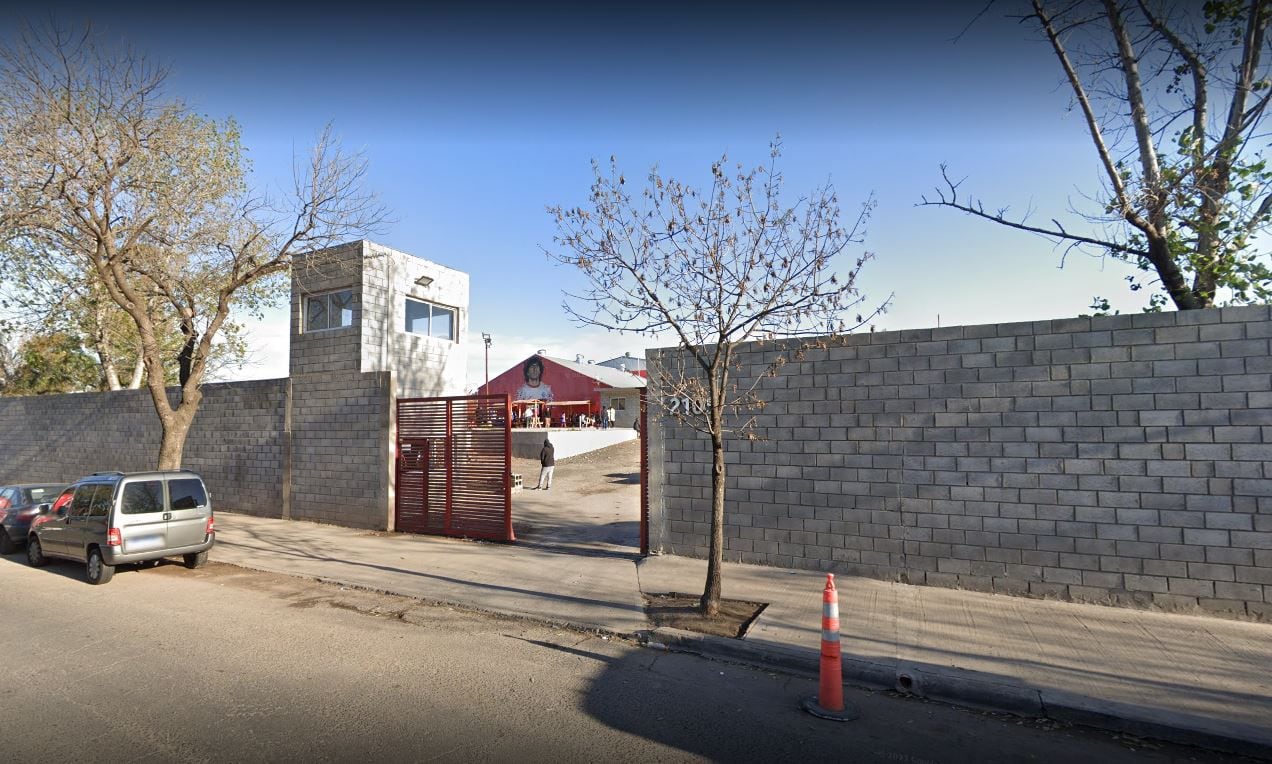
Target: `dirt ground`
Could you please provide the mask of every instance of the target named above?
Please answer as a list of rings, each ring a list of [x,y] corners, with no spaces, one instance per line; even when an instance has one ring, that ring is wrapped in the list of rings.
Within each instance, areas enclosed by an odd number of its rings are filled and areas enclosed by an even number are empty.
[[[571,491],[587,496],[621,490],[622,485],[633,486],[632,495],[639,501],[640,439],[634,439],[608,447],[558,460],[554,476],[554,487],[565,487],[567,481]],[[513,458],[513,472],[522,474],[527,486],[533,485],[537,480],[540,470],[538,459]],[[610,479],[606,481],[597,480],[598,477]]]
[[[513,492],[513,523],[518,542],[569,553],[630,556],[633,561],[639,558],[640,484],[640,439],[558,460],[551,490],[534,490],[541,469],[537,460],[514,458],[512,470],[522,475],[524,488]],[[646,611],[654,625],[729,637],[741,637],[766,604],[723,599],[719,616],[708,619],[698,611],[699,594],[672,593],[646,593]]]
[[[645,594],[645,611],[654,627],[666,627],[731,638],[741,638],[754,620],[767,607],[767,603],[750,602],[738,600],[722,599],[719,614],[709,619],[699,611],[700,596],[672,592],[660,594]]]
[[[631,555],[634,559],[639,555],[640,537],[640,484],[639,479],[640,441],[632,440],[592,452],[557,460],[552,489],[545,492],[531,488],[537,483],[540,471],[538,460],[513,458],[512,472],[521,474],[525,488],[513,491],[513,522],[518,542],[582,553]]]

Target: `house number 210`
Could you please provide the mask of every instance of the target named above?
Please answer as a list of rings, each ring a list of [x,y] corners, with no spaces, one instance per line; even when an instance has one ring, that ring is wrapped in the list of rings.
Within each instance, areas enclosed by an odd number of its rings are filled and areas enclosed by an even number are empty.
[[[699,400],[693,400],[687,397],[668,397],[664,402],[669,413],[674,414],[688,415],[692,413],[701,414],[705,412],[704,404]]]

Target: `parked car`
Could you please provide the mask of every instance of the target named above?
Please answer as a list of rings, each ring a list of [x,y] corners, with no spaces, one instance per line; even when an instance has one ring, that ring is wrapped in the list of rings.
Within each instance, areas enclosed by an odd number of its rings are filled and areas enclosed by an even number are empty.
[[[117,565],[153,561],[179,554],[188,568],[196,568],[205,563],[215,540],[212,504],[202,478],[196,472],[185,470],[133,473],[96,473],[77,481],[67,489],[72,495],[70,502],[36,517],[28,534],[27,557],[30,566],[41,567],[54,557],[86,563],[87,580],[94,585],[110,582]]]
[[[32,519],[41,512],[50,509],[52,503],[67,487],[63,485],[23,484],[0,487],[0,554],[12,554],[20,545],[25,543]]]

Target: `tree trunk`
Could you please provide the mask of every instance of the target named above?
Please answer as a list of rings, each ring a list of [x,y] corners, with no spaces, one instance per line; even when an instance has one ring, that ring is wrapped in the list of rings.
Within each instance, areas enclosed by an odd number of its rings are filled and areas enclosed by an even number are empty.
[[[103,356],[99,350],[99,355],[101,359],[102,383],[104,388],[111,391],[116,391],[121,389],[121,385],[116,366],[113,359],[107,354]]]
[[[98,307],[95,311],[94,349],[99,358],[102,381],[102,387],[107,390],[116,391],[121,389],[116,363],[104,326],[106,318],[104,309]]]
[[[1209,307],[1190,289],[1171,252],[1168,242],[1160,236],[1148,236],[1149,259],[1161,279],[1163,286],[1178,310],[1188,310]]]
[[[719,613],[722,587],[723,540],[726,471],[724,457],[724,445],[723,436],[719,434],[712,434],[712,475],[711,534],[706,582],[700,605],[701,612],[708,617],[714,617]]]
[[[181,321],[181,330],[186,339],[178,356],[178,369],[179,373],[178,384],[184,387],[190,377],[194,354],[198,339],[198,335],[195,329],[193,320],[187,317]]]
[[[182,465],[184,447],[191,425],[196,407],[184,403],[176,408],[169,416],[161,418],[162,430],[162,438],[158,458],[157,469],[164,470],[180,469]]]
[[[132,377],[129,384],[128,389],[139,389],[143,381],[145,367],[141,348],[138,348],[138,354],[136,362],[134,366]]]

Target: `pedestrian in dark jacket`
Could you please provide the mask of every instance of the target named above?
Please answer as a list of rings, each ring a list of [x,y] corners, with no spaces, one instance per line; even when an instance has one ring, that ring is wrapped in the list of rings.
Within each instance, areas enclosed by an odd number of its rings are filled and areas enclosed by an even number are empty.
[[[554,447],[549,438],[545,438],[543,446],[540,453],[541,471],[537,488],[542,490],[546,490],[550,489],[553,475],[555,462],[554,455]]]

